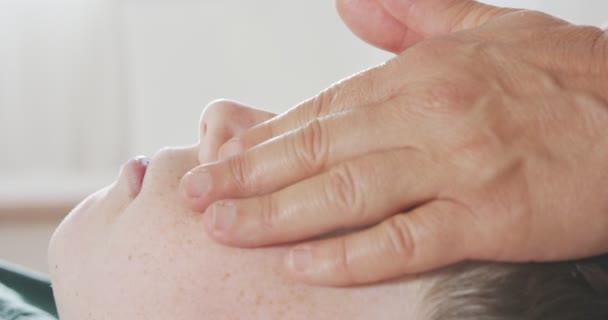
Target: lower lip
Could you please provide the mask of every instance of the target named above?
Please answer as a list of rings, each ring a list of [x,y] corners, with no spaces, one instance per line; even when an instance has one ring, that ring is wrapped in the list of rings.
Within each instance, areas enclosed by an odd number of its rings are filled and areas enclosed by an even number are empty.
[[[149,159],[145,157],[137,157],[128,161],[124,166],[124,171],[131,195],[134,197],[140,193],[143,183],[144,178],[148,167]]]

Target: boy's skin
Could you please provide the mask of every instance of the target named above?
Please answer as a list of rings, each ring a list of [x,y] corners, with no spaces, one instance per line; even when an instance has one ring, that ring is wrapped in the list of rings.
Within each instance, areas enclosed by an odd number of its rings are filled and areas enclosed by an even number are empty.
[[[186,172],[199,164],[216,160],[218,147],[238,133],[275,115],[230,102],[223,101],[210,104],[201,118],[199,145],[182,148],[165,148],[158,152],[147,165],[143,159],[132,159],[124,165],[116,182],[92,195],[71,212],[55,233],[49,249],[49,260],[54,292],[61,318],[65,320],[100,319],[266,319],[423,319],[421,300],[431,279],[417,278],[401,279],[365,287],[347,288],[328,288],[310,287],[292,280],[283,272],[283,257],[287,249],[280,247],[245,250],[221,246],[208,238],[203,226],[203,215],[189,210],[180,195],[179,181]]]

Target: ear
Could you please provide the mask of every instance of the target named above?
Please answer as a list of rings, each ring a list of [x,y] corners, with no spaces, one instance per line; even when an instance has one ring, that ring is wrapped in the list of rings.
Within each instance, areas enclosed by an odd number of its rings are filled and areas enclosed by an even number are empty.
[[[361,39],[379,48],[395,53],[399,53],[422,40],[430,37],[480,26],[492,18],[514,11],[514,9],[497,7],[470,0],[336,0],[337,11],[347,26]]]
[[[200,120],[199,129],[199,163],[206,163],[217,160],[217,154],[219,149],[225,142],[252,127],[276,116],[276,114],[254,108],[234,101],[224,100],[218,100],[209,104],[204,110]]]

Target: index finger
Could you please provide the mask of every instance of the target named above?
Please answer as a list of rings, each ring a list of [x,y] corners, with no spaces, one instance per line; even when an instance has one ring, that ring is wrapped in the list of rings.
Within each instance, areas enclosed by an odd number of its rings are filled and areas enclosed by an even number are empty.
[[[394,81],[382,81],[390,70],[382,65],[361,72],[334,84],[317,95],[303,102],[280,115],[246,130],[240,135],[227,141],[219,150],[219,160],[225,159],[273,138],[304,126],[312,120],[323,116],[342,111],[381,103],[390,99],[395,91],[389,88],[395,85]]]

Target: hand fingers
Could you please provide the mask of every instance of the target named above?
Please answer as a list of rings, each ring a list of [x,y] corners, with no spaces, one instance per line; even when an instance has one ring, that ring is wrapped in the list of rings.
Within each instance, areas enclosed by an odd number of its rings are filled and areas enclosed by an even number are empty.
[[[244,247],[251,247],[282,243],[314,237],[333,231],[373,224],[396,212],[428,201],[434,197],[440,177],[438,167],[427,155],[412,149],[401,149],[371,154],[342,163],[321,174],[271,194],[254,198],[219,201],[208,207],[205,214],[206,228],[215,239],[222,243]],[[373,192],[376,196],[368,197]]]
[[[331,114],[362,107],[381,104],[391,98],[397,90],[395,88],[399,82],[391,81],[382,81],[388,77],[398,78],[391,74],[395,71],[380,66],[370,69],[339,82],[312,98],[291,109],[285,113],[245,131],[240,136],[230,140],[227,144],[239,146],[238,148],[231,148],[232,152],[222,152],[222,160],[235,155],[240,150],[247,150],[261,143],[306,125],[310,121]]]
[[[385,0],[337,0],[337,8],[342,18],[352,31],[364,40],[383,49],[396,53],[400,52],[422,40],[430,37],[477,27],[482,25],[490,19],[514,11],[514,9],[497,7],[470,0],[407,0],[403,1]]]
[[[223,144],[231,138],[240,134],[245,130],[274,117],[276,114],[252,108],[234,101],[224,100],[216,100],[211,103],[204,109],[199,122],[199,163],[206,163],[218,160],[218,151]]]
[[[343,0],[337,8],[350,8],[352,24],[357,19],[362,19],[361,26],[369,22],[371,27],[370,34],[380,34],[391,39],[397,39],[393,32],[386,31],[393,25],[389,22],[384,25],[368,21],[368,17],[362,15],[362,11],[369,12],[376,19],[385,19],[387,13],[407,27],[400,45],[404,48],[413,44],[423,38],[480,26],[491,19],[516,10],[496,7],[469,0],[419,0],[397,1],[377,0],[373,2],[361,0]],[[386,79],[399,79],[401,75],[390,68],[381,65],[339,82],[313,98],[295,107],[281,115],[254,127],[226,143],[230,145],[222,155],[228,157],[233,156],[243,150],[247,150],[263,142],[305,125],[312,120],[327,115],[350,109],[377,105],[390,99],[401,88],[402,83],[398,81],[386,81]],[[342,9],[343,14],[349,15],[346,11]],[[363,6],[364,11],[356,6]],[[373,29],[378,27],[380,31]]]
[[[395,215],[370,229],[330,239],[303,244],[293,248],[287,256],[286,263],[290,272],[299,280],[316,285],[341,286],[364,284],[392,278],[403,275],[423,272],[467,259],[481,240],[475,232],[473,216],[466,208],[455,202],[447,200],[436,200],[407,213]]]
[[[363,109],[351,111],[311,121],[308,125],[283,136],[260,145],[240,155],[221,162],[217,162],[201,166],[192,170],[183,178],[182,185],[194,210],[201,211],[212,202],[219,199],[248,197],[272,192],[322,171],[336,163],[368,153],[422,144],[433,138],[434,132],[422,134],[421,127],[429,120],[414,114],[407,118],[395,116],[404,113],[395,111],[396,106],[389,105],[373,109]]]

